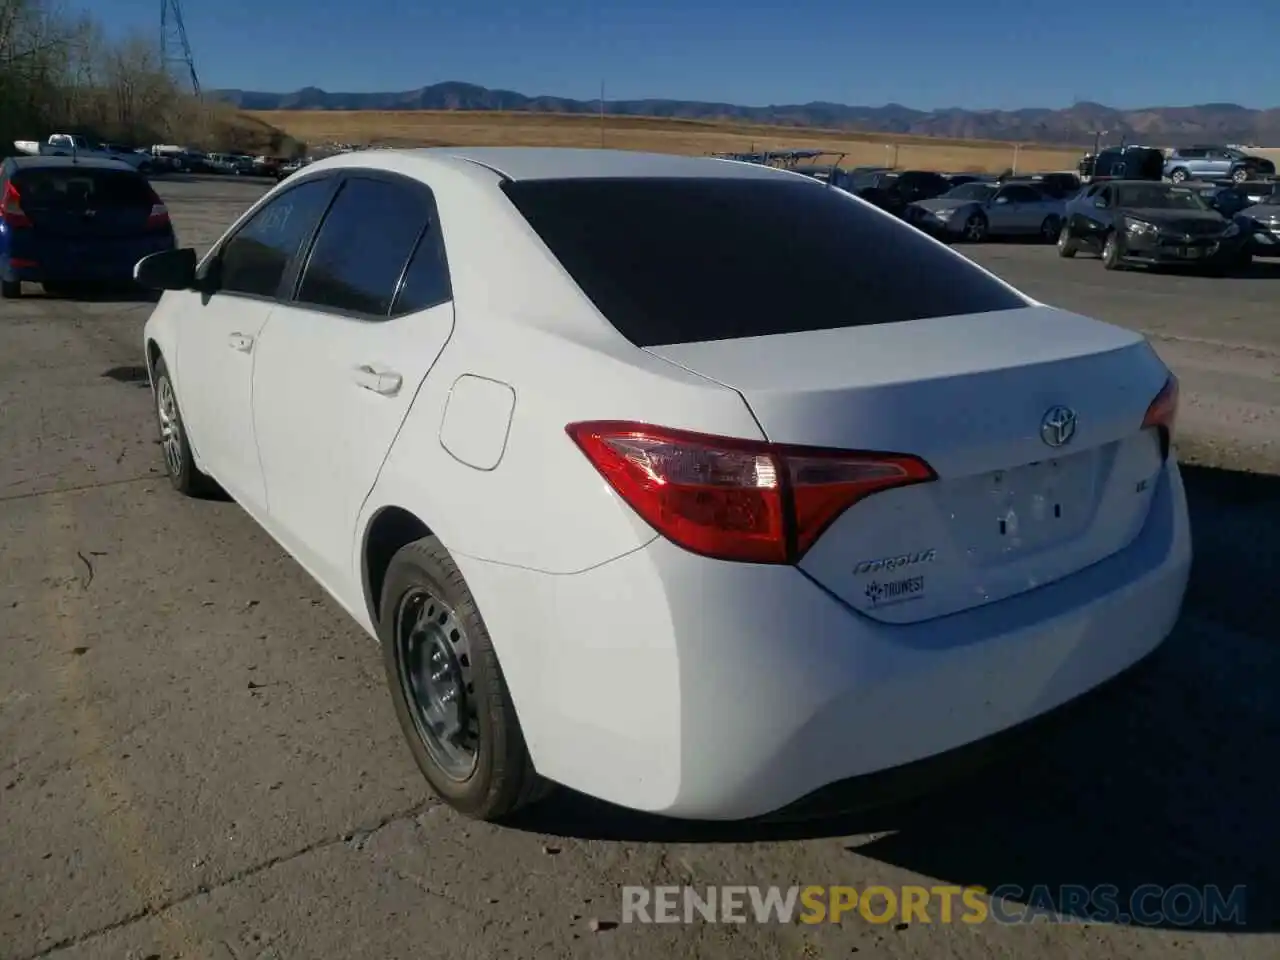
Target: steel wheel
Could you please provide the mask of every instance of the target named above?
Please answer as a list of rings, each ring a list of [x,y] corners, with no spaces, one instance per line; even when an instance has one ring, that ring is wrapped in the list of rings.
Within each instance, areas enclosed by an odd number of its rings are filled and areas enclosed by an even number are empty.
[[[158,379],[156,389],[156,401],[161,443],[167,469],[171,477],[178,478],[182,475],[184,464],[184,453],[181,432],[181,422],[179,418],[176,397],[168,376],[163,374]]]
[[[422,587],[415,587],[404,593],[396,613],[394,635],[397,675],[417,733],[435,764],[452,780],[461,782],[470,778],[477,768],[480,737],[478,714],[472,670],[473,651],[462,623],[451,608]]]

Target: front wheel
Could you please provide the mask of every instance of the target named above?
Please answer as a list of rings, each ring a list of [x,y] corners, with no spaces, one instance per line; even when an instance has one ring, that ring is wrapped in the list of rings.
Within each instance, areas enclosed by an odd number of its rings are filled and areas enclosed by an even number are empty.
[[[1063,223],[1059,231],[1057,239],[1057,247],[1058,255],[1063,258],[1073,258],[1077,252],[1077,247],[1074,239],[1071,235],[1069,224]]]
[[[551,786],[534,771],[508,688],[480,612],[457,566],[437,538],[429,536],[401,548],[392,558],[385,577],[380,606],[379,631],[386,675],[396,713],[417,765],[437,795],[459,813],[476,820],[498,820],[544,797]]]
[[[1116,234],[1112,232],[1107,235],[1102,252],[1103,267],[1108,270],[1117,270],[1122,268],[1122,259]]]
[[[178,403],[175,389],[163,357],[157,359],[152,375],[160,445],[162,449],[166,472],[174,489],[185,495],[199,497],[213,490],[213,481],[196,467]]]
[[[975,243],[984,241],[988,235],[989,224],[986,217],[981,213],[974,213],[964,223],[963,234],[965,240]]]
[[[1040,238],[1045,243],[1053,243],[1058,239],[1062,225],[1060,219],[1055,215],[1049,215],[1043,222],[1040,229]]]
[[[1241,167],[1233,171],[1231,175],[1231,179],[1233,183],[1240,184],[1246,182],[1249,178],[1249,172],[1247,168]]]
[[[22,295],[22,288],[21,281],[6,281],[0,281],[0,298],[7,299],[19,299]]]
[[[1189,175],[1185,169],[1180,168],[1172,171],[1169,178],[1173,184],[1179,184],[1187,180]]]

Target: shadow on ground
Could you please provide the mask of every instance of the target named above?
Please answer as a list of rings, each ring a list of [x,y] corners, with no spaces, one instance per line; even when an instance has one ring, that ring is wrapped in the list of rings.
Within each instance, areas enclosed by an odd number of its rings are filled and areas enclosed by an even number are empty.
[[[47,285],[42,287],[44,300],[104,303],[157,303],[162,295],[157,291],[149,290],[128,284],[78,284],[74,285]]]
[[[1063,914],[1105,923],[1124,921],[1069,898],[1063,887],[1114,888],[1116,909],[1125,914],[1133,901],[1145,911],[1160,911],[1161,895],[1142,895],[1153,884],[1184,891],[1163,904],[1164,917],[1143,916],[1149,926],[1262,932],[1280,929],[1280,831],[1272,767],[1280,753],[1280,631],[1276,626],[1280,580],[1280,477],[1188,466],[1184,468],[1197,551],[1183,621],[1165,646],[1127,682],[1106,691],[1026,750],[916,801],[865,813],[799,824],[692,824],[637,815],[564,791],[511,824],[520,829],[592,839],[685,843],[773,841],[888,833],[847,849],[856,855],[914,871],[941,884],[978,885],[1000,893],[1006,903],[1049,906]],[[1216,919],[1199,914],[1208,887],[1215,887],[1222,906],[1243,911]],[[840,882],[836,876],[806,882]]]

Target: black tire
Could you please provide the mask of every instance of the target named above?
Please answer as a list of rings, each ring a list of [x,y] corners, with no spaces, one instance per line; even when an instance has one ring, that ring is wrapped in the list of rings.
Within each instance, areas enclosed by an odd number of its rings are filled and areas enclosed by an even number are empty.
[[[1104,268],[1108,270],[1116,270],[1121,269],[1123,265],[1119,247],[1119,242],[1114,231],[1107,234],[1104,243],[1101,255]]]
[[[989,234],[989,224],[985,215],[979,212],[975,212],[966,219],[963,229],[963,237],[966,241],[976,243],[985,241]]]
[[[1057,247],[1058,255],[1063,258],[1074,258],[1078,250],[1075,240],[1071,235],[1069,224],[1064,222],[1060,228],[1057,240]]]
[[[1189,178],[1189,172],[1184,168],[1177,168],[1170,172],[1169,177],[1170,181],[1176,184],[1181,183]]]
[[[1244,167],[1240,167],[1231,172],[1230,178],[1233,183],[1240,184],[1248,181],[1250,174],[1248,168]]]
[[[429,536],[403,547],[394,555],[387,570],[379,606],[379,634],[387,680],[395,711],[418,767],[436,794],[458,813],[477,820],[496,821],[544,798],[552,788],[533,768],[510,694],[482,617],[460,571],[437,538]],[[456,708],[469,746],[474,745],[472,766],[463,769],[444,756],[441,737],[424,732],[429,719],[424,714],[429,703],[434,703],[419,687],[436,679],[425,676],[442,665],[461,703]],[[427,655],[436,646],[444,648],[442,660]],[[427,630],[411,629],[411,622],[421,617]]]
[[[1043,222],[1040,229],[1040,236],[1044,243],[1053,243],[1057,241],[1062,225],[1061,219],[1055,215],[1049,215]]]
[[[0,281],[0,298],[7,299],[19,299],[22,295],[22,288],[21,281],[6,281]]]
[[[196,466],[173,384],[164,360],[161,356],[156,361],[152,375],[154,405],[156,409],[158,431],[166,473],[174,489],[186,496],[203,497],[216,491],[215,483]],[[172,431],[166,431],[166,418]],[[171,397],[171,405],[165,395]]]

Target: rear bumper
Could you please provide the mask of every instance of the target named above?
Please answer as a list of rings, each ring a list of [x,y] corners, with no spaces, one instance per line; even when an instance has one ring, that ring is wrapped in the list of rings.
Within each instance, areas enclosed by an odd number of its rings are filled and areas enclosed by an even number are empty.
[[[120,283],[132,281],[135,264],[145,256],[176,248],[176,238],[170,234],[155,237],[100,244],[84,254],[47,245],[40,245],[32,249],[15,248],[10,254],[0,257],[0,277],[7,281],[81,283],[91,282]]]
[[[1001,602],[919,624],[893,627],[862,617],[795,569],[724,563],[693,556],[660,539],[618,560],[572,576],[552,576],[460,557],[459,562],[490,627],[535,764],[544,776],[603,799],[653,813],[703,819],[744,819],[773,813],[833,784],[948,754],[1046,714],[1113,678],[1154,650],[1172,630],[1179,613],[1191,563],[1191,541],[1181,477],[1173,464],[1164,469],[1144,531],[1125,551],[1060,581]]]

